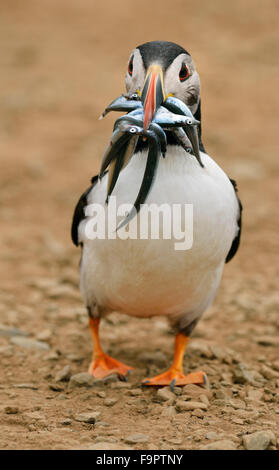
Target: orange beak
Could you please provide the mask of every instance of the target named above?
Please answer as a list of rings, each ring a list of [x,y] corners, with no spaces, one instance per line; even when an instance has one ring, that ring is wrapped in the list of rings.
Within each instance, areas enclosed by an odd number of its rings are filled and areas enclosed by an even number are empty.
[[[164,102],[166,98],[164,89],[163,78],[163,73],[162,68],[158,65],[151,65],[148,69],[145,80],[141,97],[143,103],[144,111],[144,130],[147,130],[156,112],[160,105]]]

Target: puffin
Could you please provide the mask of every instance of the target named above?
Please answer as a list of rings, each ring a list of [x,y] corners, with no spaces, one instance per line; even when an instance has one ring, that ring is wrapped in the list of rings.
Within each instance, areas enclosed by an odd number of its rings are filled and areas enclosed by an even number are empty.
[[[192,205],[192,245],[186,249],[174,249],[174,230],[169,237],[161,237],[157,239],[119,236],[116,229],[114,238],[102,237],[93,239],[89,237],[87,229],[93,216],[88,209],[93,204],[98,204],[107,215],[108,208],[107,191],[109,171],[100,178],[98,174],[92,178],[91,184],[79,199],[74,211],[71,234],[73,243],[81,247],[80,274],[80,291],[88,313],[93,342],[93,355],[88,372],[97,378],[103,378],[111,374],[117,374],[120,379],[126,380],[133,367],[107,355],[100,344],[99,327],[101,319],[115,311],[134,317],[145,318],[160,316],[166,317],[175,334],[173,362],[167,370],[153,377],[143,378],[142,384],[148,386],[183,386],[189,384],[205,384],[206,376],[202,370],[184,374],[183,365],[184,354],[192,332],[202,316],[212,303],[220,283],[224,266],[234,257],[240,244],[242,207],[235,183],[206,152],[202,142],[201,115],[200,78],[190,53],[178,44],[165,41],[151,41],[136,47],[129,56],[126,77],[126,90],[129,95],[138,95],[142,102],[144,113],[144,129],[148,128],[159,108],[169,96],[175,97],[187,105],[198,123],[198,137],[201,166],[192,153],[187,153],[171,132],[166,131],[166,151],[164,157],[159,159],[155,178],[146,200],[146,204],[159,206],[166,204],[170,207]],[[136,198],[145,170],[148,150],[145,137],[138,140],[132,157],[120,173],[112,193],[116,207],[132,203]],[[139,219],[141,213],[137,213],[134,219]],[[152,330],[148,334],[152,342]],[[159,233],[164,229],[159,225]]]

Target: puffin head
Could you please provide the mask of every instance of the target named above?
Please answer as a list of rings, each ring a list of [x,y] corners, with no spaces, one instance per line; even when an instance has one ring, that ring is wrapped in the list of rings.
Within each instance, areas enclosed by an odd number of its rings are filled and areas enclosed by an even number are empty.
[[[139,93],[144,107],[144,128],[147,129],[157,109],[165,100],[169,96],[173,96],[184,102],[191,110],[194,116],[199,106],[200,98],[200,80],[193,61],[189,53],[183,48],[175,43],[164,41],[151,41],[143,44],[137,47],[131,52],[128,63],[128,69],[126,75],[126,88],[128,93]]]

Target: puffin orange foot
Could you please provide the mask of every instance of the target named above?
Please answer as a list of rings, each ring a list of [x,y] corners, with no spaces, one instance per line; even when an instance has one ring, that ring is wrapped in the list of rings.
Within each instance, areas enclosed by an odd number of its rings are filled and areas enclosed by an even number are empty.
[[[121,378],[125,377],[128,373],[134,369],[134,368],[127,365],[113,358],[106,354],[102,354],[102,355],[95,358],[92,362],[89,367],[89,371],[94,377],[99,378],[103,378],[109,375],[116,373]]]
[[[171,388],[174,388],[174,386],[183,386],[189,384],[206,384],[207,381],[206,376],[202,371],[191,373],[187,375],[184,375],[183,372],[178,371],[174,368],[170,368],[169,370],[161,374],[149,379],[149,378],[143,380],[141,384],[148,386],[165,386],[170,385]]]

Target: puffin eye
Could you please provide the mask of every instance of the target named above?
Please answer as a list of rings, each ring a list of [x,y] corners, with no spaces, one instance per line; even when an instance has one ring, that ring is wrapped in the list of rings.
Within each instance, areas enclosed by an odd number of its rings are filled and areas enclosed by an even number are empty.
[[[179,74],[179,78],[181,82],[184,82],[190,75],[189,69],[188,68],[185,63],[182,63],[182,64]]]
[[[131,77],[133,73],[133,56],[132,56],[129,62],[128,67],[128,72]]]

